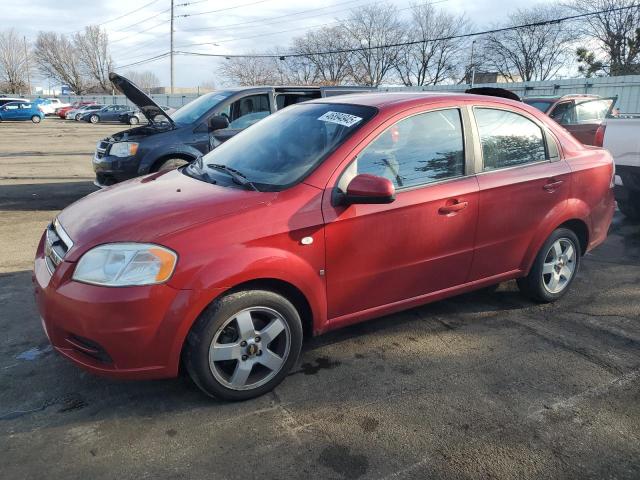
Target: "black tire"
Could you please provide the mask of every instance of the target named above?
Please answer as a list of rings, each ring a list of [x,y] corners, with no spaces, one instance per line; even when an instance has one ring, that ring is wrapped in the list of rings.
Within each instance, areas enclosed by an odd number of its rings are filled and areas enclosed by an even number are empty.
[[[99,123],[100,119],[99,116],[94,114],[95,115],[91,115],[90,119],[90,123],[95,124]]]
[[[128,122],[129,122],[130,125],[135,125],[139,124],[139,119],[135,116],[131,116],[133,117],[130,117]]]
[[[241,401],[256,397],[268,392],[281,383],[298,359],[302,345],[303,333],[300,316],[293,304],[277,293],[265,290],[250,290],[232,293],[213,302],[200,316],[187,336],[183,357],[184,366],[195,384],[207,395],[224,400]],[[288,331],[281,331],[290,337],[288,352],[282,356],[283,361],[277,372],[273,369],[273,376],[265,383],[254,388],[245,386],[243,390],[230,388],[216,377],[209,362],[210,349],[213,341],[226,331],[223,327],[238,314],[252,308],[265,308],[277,312],[288,327]],[[230,369],[234,371],[244,360],[231,360]],[[250,366],[252,373],[261,374],[263,367]],[[238,342],[241,338],[235,337],[231,342]],[[258,357],[248,361],[259,361]]]
[[[40,123],[42,119],[41,118],[41,117],[37,115],[33,115],[31,118],[31,121],[35,124]]]
[[[76,114],[75,116],[75,120],[77,121],[81,121],[80,120],[82,116],[82,114]]]
[[[557,228],[552,233],[542,246],[535,259],[532,267],[528,275],[517,280],[517,284],[521,292],[532,300],[542,303],[549,303],[557,300],[566,294],[579,271],[582,252],[579,240],[576,235],[572,230],[565,228]],[[558,241],[570,243],[575,253],[573,263],[573,272],[560,291],[550,291],[545,280],[548,280],[552,274],[543,274],[543,270],[545,263],[549,258],[551,248]]]
[[[173,170],[181,166],[186,165],[190,162],[186,160],[181,158],[171,158],[164,161],[158,167],[156,171],[159,172],[163,172]]]
[[[640,221],[640,192],[629,192],[629,198],[625,200],[618,200],[617,203],[619,209],[629,220],[634,221]]]

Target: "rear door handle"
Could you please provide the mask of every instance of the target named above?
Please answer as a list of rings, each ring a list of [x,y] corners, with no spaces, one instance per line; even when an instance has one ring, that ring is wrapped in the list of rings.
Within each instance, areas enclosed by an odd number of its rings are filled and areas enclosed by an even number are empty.
[[[455,203],[448,204],[439,208],[438,213],[442,215],[447,215],[454,214],[464,209],[468,206],[468,202],[464,201],[462,202],[454,201]]]
[[[544,185],[543,189],[547,191],[552,192],[554,191],[563,184],[563,180],[560,180],[556,181],[551,181],[551,182]]]

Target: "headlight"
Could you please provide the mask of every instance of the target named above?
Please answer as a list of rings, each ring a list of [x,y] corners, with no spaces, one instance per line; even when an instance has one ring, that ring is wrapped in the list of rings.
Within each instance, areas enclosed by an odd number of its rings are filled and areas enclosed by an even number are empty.
[[[121,157],[126,157],[135,155],[138,149],[138,143],[132,142],[120,142],[112,144],[110,148],[109,154],[114,156]]]
[[[172,276],[177,260],[177,255],[167,248],[152,244],[128,243],[115,243],[102,245],[94,248],[84,254],[78,263],[73,275],[73,279],[80,282],[106,286],[128,286],[156,284],[165,282]]]

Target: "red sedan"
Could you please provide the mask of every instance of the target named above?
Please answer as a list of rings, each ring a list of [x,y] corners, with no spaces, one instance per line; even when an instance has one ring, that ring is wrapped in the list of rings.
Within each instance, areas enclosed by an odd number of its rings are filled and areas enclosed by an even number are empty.
[[[91,372],[122,378],[156,378],[177,376],[180,363],[206,394],[233,400],[251,398],[273,389],[297,361],[304,337],[516,278],[523,293],[536,301],[549,302],[564,296],[575,278],[583,255],[604,241],[614,212],[612,159],[604,149],[585,147],[544,114],[524,104],[500,98],[460,94],[388,93],[334,97],[291,106],[261,121],[187,167],[131,180],[85,197],[61,212],[42,237],[35,259],[34,280],[37,303],[48,338],[59,353]]]

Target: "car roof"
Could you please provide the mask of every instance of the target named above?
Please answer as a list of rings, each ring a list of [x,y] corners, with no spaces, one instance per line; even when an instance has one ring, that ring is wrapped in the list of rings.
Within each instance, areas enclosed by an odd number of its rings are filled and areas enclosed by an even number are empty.
[[[408,108],[412,106],[422,105],[428,103],[437,103],[447,99],[450,103],[460,102],[477,101],[480,103],[484,103],[488,102],[513,106],[522,106],[522,102],[499,97],[483,95],[468,94],[460,92],[438,92],[432,91],[428,92],[422,91],[420,92],[384,92],[362,93],[340,95],[311,100],[306,103],[322,103],[347,104],[369,106],[375,107],[379,109],[384,109],[406,104]]]

